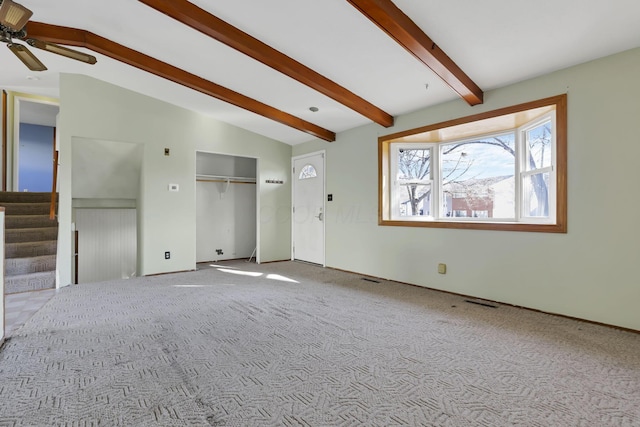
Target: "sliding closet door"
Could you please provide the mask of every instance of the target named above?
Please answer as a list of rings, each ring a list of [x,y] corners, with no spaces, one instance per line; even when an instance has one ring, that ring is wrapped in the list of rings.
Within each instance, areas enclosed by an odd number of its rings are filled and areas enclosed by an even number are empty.
[[[137,250],[136,209],[78,209],[75,212],[76,229],[78,230],[78,283],[86,283],[136,277]]]

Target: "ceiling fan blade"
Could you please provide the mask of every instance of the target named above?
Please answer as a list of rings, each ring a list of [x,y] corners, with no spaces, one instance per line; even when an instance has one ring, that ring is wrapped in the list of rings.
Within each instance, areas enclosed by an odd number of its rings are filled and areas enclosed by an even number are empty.
[[[0,3],[0,24],[14,31],[19,31],[24,27],[31,16],[32,16],[33,12],[27,8],[11,0],[2,0]]]
[[[26,42],[31,46],[50,52],[86,63],[91,64],[95,64],[97,60],[94,56],[52,43],[39,40],[35,39],[27,39]]]
[[[24,46],[19,44],[12,43],[8,43],[7,46],[31,71],[42,71],[47,70],[47,67],[29,50]]]

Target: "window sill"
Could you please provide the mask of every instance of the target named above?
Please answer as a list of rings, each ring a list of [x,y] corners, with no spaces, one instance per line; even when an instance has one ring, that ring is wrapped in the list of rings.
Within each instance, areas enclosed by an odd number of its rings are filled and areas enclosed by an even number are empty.
[[[413,220],[386,220],[380,219],[379,226],[394,226],[415,227],[436,228],[467,229],[501,231],[535,232],[554,233],[567,233],[567,229],[566,224],[521,223],[517,222],[456,221],[436,220],[425,221]]]

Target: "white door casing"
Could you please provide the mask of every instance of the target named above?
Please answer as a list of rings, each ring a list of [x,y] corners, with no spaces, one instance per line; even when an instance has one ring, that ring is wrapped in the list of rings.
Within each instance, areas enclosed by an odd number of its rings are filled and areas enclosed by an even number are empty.
[[[318,264],[325,266],[325,207],[324,203],[325,187],[325,152],[317,152],[293,158],[292,181],[293,202],[292,207],[292,259]]]

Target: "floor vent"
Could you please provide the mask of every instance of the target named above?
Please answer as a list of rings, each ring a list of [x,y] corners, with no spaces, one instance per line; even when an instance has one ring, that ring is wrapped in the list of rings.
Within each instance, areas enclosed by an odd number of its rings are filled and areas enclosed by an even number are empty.
[[[465,300],[465,302],[469,303],[483,306],[493,308],[499,308],[495,305],[493,305],[488,303],[477,301],[469,300]]]
[[[362,280],[374,283],[380,283],[380,281],[373,279],[364,277],[360,279]]]

